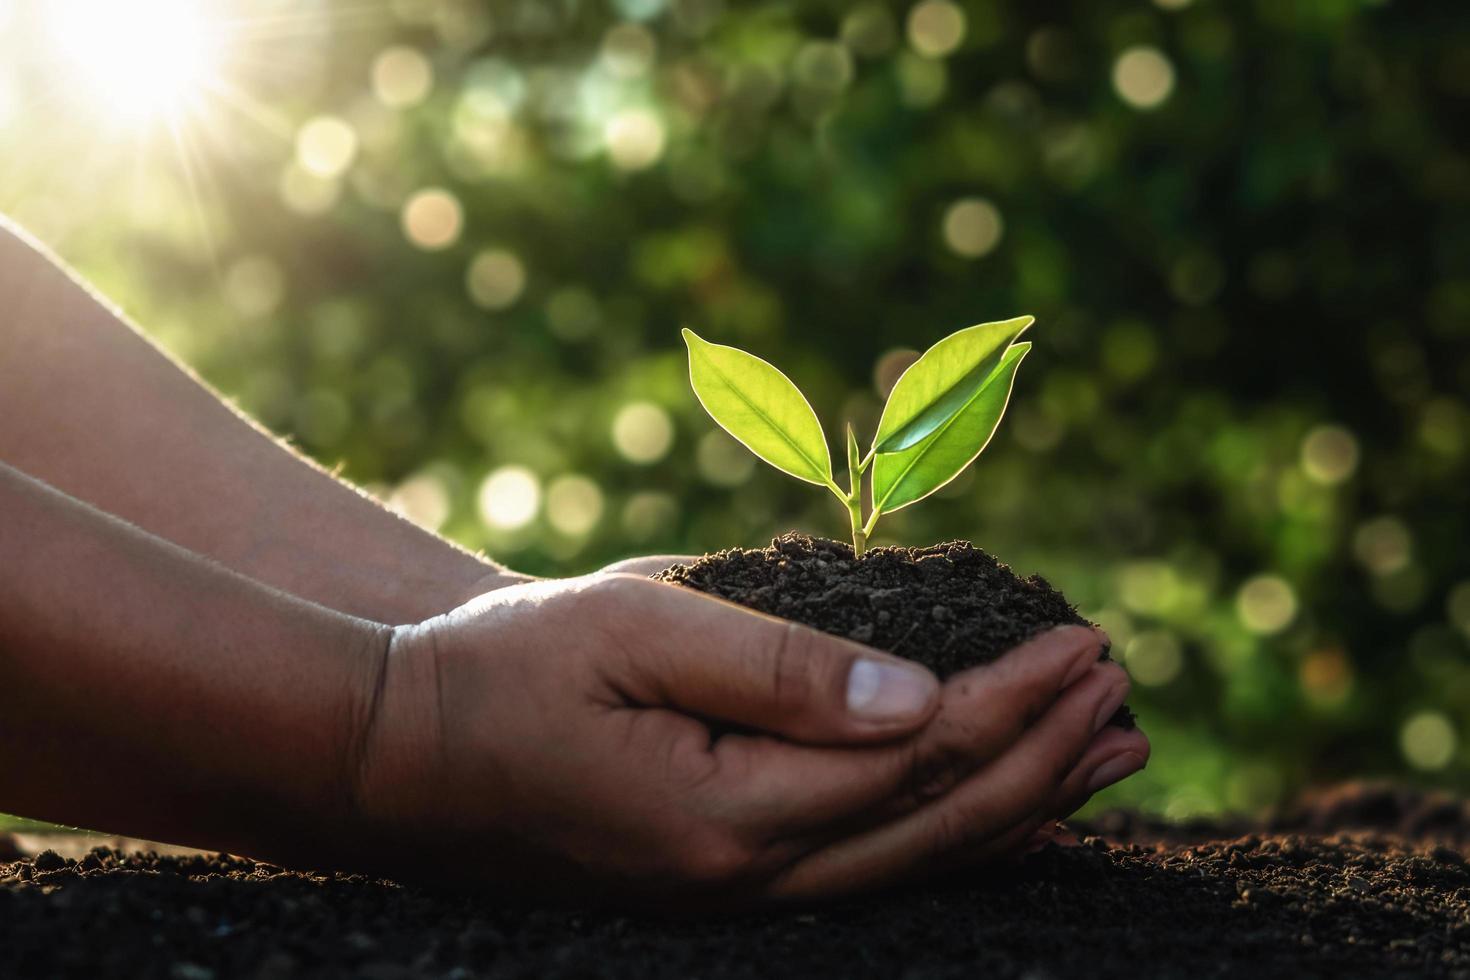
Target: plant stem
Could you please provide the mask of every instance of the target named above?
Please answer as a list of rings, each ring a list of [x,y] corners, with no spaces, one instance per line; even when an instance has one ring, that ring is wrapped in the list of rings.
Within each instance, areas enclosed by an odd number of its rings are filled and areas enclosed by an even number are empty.
[[[861,557],[865,553],[867,536],[863,526],[861,512],[860,489],[854,489],[848,499],[847,503],[850,516],[854,552],[857,557]]]
[[[867,463],[860,458],[860,451],[851,424],[847,429],[847,450],[849,470],[849,489],[845,500],[850,516],[854,552],[856,557],[861,557],[866,550],[867,532],[864,526],[861,512],[862,494],[862,475]]]

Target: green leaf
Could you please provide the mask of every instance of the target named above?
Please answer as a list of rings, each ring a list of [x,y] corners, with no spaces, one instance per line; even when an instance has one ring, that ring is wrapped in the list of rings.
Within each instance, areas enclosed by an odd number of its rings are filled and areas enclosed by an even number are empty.
[[[807,400],[785,375],[762,359],[732,347],[708,343],[687,328],[681,331],[689,350],[691,383],[698,399],[717,424],[767,463],[801,480],[821,485],[832,485],[830,453],[819,420]]]
[[[1010,320],[981,324],[958,331],[935,344],[902,374],[888,398],[874,438],[874,450],[879,453],[895,453],[919,444],[969,403],[990,378],[1005,351],[1034,321],[1034,317],[1022,316]]]
[[[927,440],[896,453],[877,453],[873,463],[874,514],[892,512],[927,496],[957,477],[983,450],[996,430],[1008,403],[1018,367],[1031,347],[1029,342],[1012,345],[1006,349],[994,371],[965,404],[938,427]]]

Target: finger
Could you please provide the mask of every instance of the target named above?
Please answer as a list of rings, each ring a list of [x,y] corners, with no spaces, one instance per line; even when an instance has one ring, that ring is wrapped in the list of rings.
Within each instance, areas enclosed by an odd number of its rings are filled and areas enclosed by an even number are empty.
[[[1018,827],[1035,827],[1027,837],[1018,841],[1016,831],[1009,832],[1001,838],[958,850],[951,856],[955,867],[970,868],[1010,858],[1019,858],[1052,843],[1075,847],[1081,842],[1059,822],[1084,805],[1092,794],[1112,785],[1144,767],[1149,753],[1148,739],[1139,731],[1105,726],[1085,752],[1048,803],[1034,811]]]
[[[1093,737],[1127,696],[1127,675],[1111,661],[1093,665],[1083,679],[1070,687],[1034,726],[1027,730],[1012,748],[943,797],[901,819],[826,848],[797,863],[773,882],[771,891],[781,897],[808,898],[863,889],[939,867],[952,852],[984,850],[1019,825],[1031,822],[1020,842],[1046,818],[1039,813],[1084,754]]]
[[[906,813],[935,798],[1005,749],[1065,688],[1098,661],[1102,640],[1094,631],[1073,626],[1052,631],[1015,650],[997,662],[944,685],[939,713],[915,738],[863,749],[814,747],[760,737],[732,736],[721,739],[714,748],[725,781],[720,790],[745,801],[747,823],[769,836],[808,836],[822,829],[849,834],[862,827]]]
[[[939,712],[923,731],[908,792],[890,801],[882,816],[891,817],[908,812],[948,791],[969,775],[1013,745],[1022,732],[1043,716],[1064,690],[1086,674],[1106,650],[1106,634],[1086,627],[1067,625],[1045,632],[990,663],[952,676],[943,686]]]
[[[681,564],[687,564],[696,560],[695,556],[683,555],[655,555],[651,556],[636,556],[613,563],[601,570],[608,573],[619,573],[649,576]]]
[[[1126,730],[1110,726],[1104,728],[1094,739],[1081,759],[1058,788],[1045,808],[1044,815],[1055,820],[1065,819],[1085,805],[1093,795],[1145,768],[1151,753],[1150,742],[1140,729]]]
[[[895,738],[912,732],[927,721],[938,707],[939,683],[932,673],[915,663],[679,587],[627,576],[611,576],[600,592],[604,606],[598,610],[625,656],[620,673],[608,679],[624,697],[635,703],[664,706],[813,744],[868,742]]]
[[[1016,860],[1051,843],[1075,847],[1081,842],[1058,821],[1080,808],[1092,794],[1143,768],[1149,752],[1148,740],[1139,730],[1128,731],[1105,725],[1047,803],[1038,808],[1003,833],[953,850],[925,866],[917,866],[902,877],[918,877],[956,873],[1010,860]]]

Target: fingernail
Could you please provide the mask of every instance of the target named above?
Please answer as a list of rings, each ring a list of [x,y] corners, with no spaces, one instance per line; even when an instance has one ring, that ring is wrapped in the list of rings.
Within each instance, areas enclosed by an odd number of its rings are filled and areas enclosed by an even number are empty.
[[[1094,721],[1094,733],[1100,732],[1123,704],[1129,691],[1129,683],[1125,678],[1120,680],[1110,687],[1099,700]]]
[[[870,659],[858,659],[850,670],[847,688],[847,708],[852,715],[867,721],[890,722],[902,721],[922,713],[929,705],[937,690],[937,680],[928,671]]]
[[[1125,752],[1103,763],[1093,772],[1087,784],[1087,793],[1093,793],[1115,783],[1144,768],[1145,760],[1135,752]]]

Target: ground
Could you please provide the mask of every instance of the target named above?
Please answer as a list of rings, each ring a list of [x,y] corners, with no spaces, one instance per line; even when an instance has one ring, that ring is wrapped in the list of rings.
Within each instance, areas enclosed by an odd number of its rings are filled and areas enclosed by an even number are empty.
[[[1119,813],[1097,819],[1080,848],[1049,848],[1016,866],[825,908],[691,922],[599,912],[506,907],[482,900],[352,876],[291,871],[238,858],[97,850],[72,859],[53,852],[0,864],[0,977],[286,978],[307,976],[388,978],[569,977],[687,978],[854,977],[910,978],[1231,977],[1470,977],[1470,805],[1405,789],[1347,788],[1316,799],[1266,827],[1224,822],[1171,827]]]

